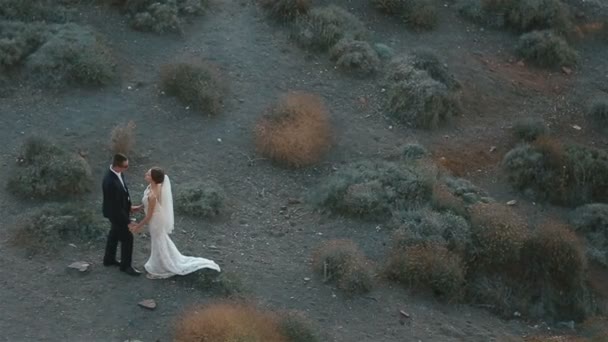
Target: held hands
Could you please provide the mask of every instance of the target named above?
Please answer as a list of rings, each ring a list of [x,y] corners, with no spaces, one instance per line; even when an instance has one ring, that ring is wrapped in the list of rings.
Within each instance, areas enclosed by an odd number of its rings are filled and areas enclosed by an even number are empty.
[[[135,222],[133,222],[129,224],[128,227],[131,233],[139,233],[141,230],[143,225],[141,226]]]

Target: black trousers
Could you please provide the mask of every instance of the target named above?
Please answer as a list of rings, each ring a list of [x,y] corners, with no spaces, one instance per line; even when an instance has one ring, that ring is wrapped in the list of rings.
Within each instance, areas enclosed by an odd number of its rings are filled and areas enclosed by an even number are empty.
[[[121,225],[112,223],[112,225],[108,235],[104,259],[104,262],[109,263],[115,261],[116,257],[118,242],[121,242],[121,260],[120,269],[125,270],[131,267],[133,247],[133,235],[129,230],[127,225]]]

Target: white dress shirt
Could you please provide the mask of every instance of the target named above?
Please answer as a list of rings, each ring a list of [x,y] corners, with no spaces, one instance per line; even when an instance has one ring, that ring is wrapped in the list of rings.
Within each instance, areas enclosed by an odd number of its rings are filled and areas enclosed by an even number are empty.
[[[112,167],[113,166],[110,166],[110,170],[117,176],[121,183],[124,189],[126,190],[126,188],[124,184],[123,180],[121,176],[121,173],[115,171]]]

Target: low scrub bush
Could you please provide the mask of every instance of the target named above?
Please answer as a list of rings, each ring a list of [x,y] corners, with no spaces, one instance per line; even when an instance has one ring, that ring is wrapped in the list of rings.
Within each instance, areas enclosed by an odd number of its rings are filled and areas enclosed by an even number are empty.
[[[5,21],[0,21],[0,70],[8,70],[14,67],[21,65],[29,55],[35,51],[46,41],[47,37],[45,25],[37,23],[29,23]]]
[[[602,203],[594,203],[581,206],[574,210],[571,216],[571,223],[574,229],[585,237],[586,243],[586,254],[588,259],[596,262],[608,268],[608,204]]]
[[[515,265],[519,264],[521,250],[528,237],[528,229],[527,224],[523,218],[518,215],[510,208],[505,205],[494,203],[487,204],[482,203],[471,206],[469,210],[472,233],[472,248],[469,249],[470,264],[477,269],[494,270],[507,270]]]
[[[448,187],[448,186],[441,182],[437,182],[433,188],[432,201],[432,207],[437,210],[442,212],[446,211],[461,216],[466,217],[467,214],[466,209],[466,204],[463,199],[454,194]]]
[[[314,325],[303,313],[291,311],[291,312],[282,313],[279,322],[279,326],[282,333],[286,338],[288,342],[317,342],[322,341],[316,328]]]
[[[328,111],[323,101],[319,96],[306,93],[293,92],[287,94],[259,120],[255,128],[255,144],[259,153],[277,163],[290,167],[300,168],[317,163],[329,149],[331,141],[331,131]]]
[[[214,270],[203,270],[183,277],[189,287],[203,291],[207,293],[211,292],[227,298],[241,299],[249,294],[249,290],[245,285],[241,278],[235,273],[230,271],[222,270],[222,272],[218,272]]]
[[[507,27],[519,32],[529,32],[535,30],[552,30],[560,34],[571,34],[574,29],[570,12],[568,6],[559,0],[463,0],[458,4],[459,14],[468,20],[481,25],[496,28]]]
[[[529,290],[524,282],[514,280],[498,274],[490,274],[486,275],[481,275],[468,279],[466,295],[468,302],[483,305],[489,308],[489,310],[505,318],[512,318],[515,313],[523,314],[527,315],[532,306],[531,300],[528,294]]]
[[[442,179],[445,184],[450,191],[456,196],[460,198],[466,205],[470,205],[478,203],[489,203],[493,202],[493,199],[489,197],[485,191],[479,187],[475,185],[466,179],[449,176]]]
[[[598,128],[605,131],[608,131],[608,99],[602,99],[600,100],[595,100],[590,107],[589,112],[588,110],[588,115],[593,121]]]
[[[134,148],[135,144],[135,130],[136,126],[134,121],[130,121],[123,125],[118,125],[113,128],[111,133],[110,140],[110,149],[113,154],[120,153],[127,155],[130,155]]]
[[[393,211],[405,208],[413,208],[426,203],[431,199],[434,180],[427,176],[415,166],[391,162],[371,162],[367,161],[355,164],[344,169],[340,170],[323,182],[315,194],[314,202],[317,206],[337,213],[368,219],[388,219]]]
[[[526,318],[545,320],[555,322],[572,320],[578,322],[601,311],[600,302],[594,294],[585,286],[580,286],[576,289],[569,291],[560,290],[549,283],[531,285],[524,280],[494,274],[490,275],[478,276],[469,280],[469,285],[467,291],[467,297],[470,302],[484,305],[494,312],[508,318],[512,318],[516,312]]]
[[[527,192],[539,199],[549,201],[560,204],[575,205],[598,201],[604,201],[608,199],[608,155],[603,151],[579,145],[569,145],[563,146],[555,140],[550,138],[537,139],[533,144],[521,145],[508,152],[505,156],[502,163],[509,182],[517,189]]]
[[[520,57],[537,65],[543,67],[549,67],[572,66],[576,64],[577,58],[577,54],[575,50],[571,48],[567,42],[562,38],[550,31],[533,31],[522,35],[519,40],[517,47],[517,53]]]
[[[131,18],[131,25],[134,29],[142,31],[150,31],[158,33],[173,32],[181,32],[181,21],[178,15],[178,10],[176,6],[166,3],[155,2],[148,7],[146,11],[137,13]]]
[[[406,144],[402,149],[402,155],[404,159],[404,160],[409,161],[417,160],[426,157],[430,155],[429,151],[423,146],[419,144],[413,143],[409,144]]]
[[[568,226],[557,222],[547,222],[536,229],[536,230],[525,243],[522,250],[522,264],[526,266],[525,271],[529,280],[538,282],[538,284],[547,283],[565,291],[569,291],[580,287],[584,280],[586,272],[586,260],[583,247],[578,238]]]
[[[380,65],[380,59],[377,53],[368,42],[349,39],[342,39],[330,50],[330,57],[340,69],[347,71],[365,74],[371,74],[376,72]]]
[[[161,69],[161,87],[166,94],[176,97],[187,106],[192,106],[195,110],[212,115],[218,114],[222,110],[224,97],[227,95],[227,86],[223,78],[218,69],[210,64],[203,62],[193,63],[179,63],[164,65]]]
[[[271,17],[277,20],[286,22],[290,22],[295,20],[299,16],[307,14],[311,6],[311,0],[259,0],[262,7],[266,9]]]
[[[371,0],[372,4],[381,11],[390,15],[398,17],[404,20],[411,28],[419,30],[425,30],[434,28],[436,25],[438,20],[437,11],[438,4],[431,0]]]
[[[392,15],[401,15],[405,6],[406,0],[371,0],[371,3],[379,10],[385,13]]]
[[[181,32],[185,17],[192,15],[199,15],[203,14],[208,6],[208,0],[117,0],[130,17],[130,24],[134,29],[142,31],[149,31],[157,33],[176,32]]]
[[[325,51],[331,48],[343,38],[347,38],[355,40],[365,40],[367,34],[367,30],[361,21],[351,13],[340,7],[334,5],[312,8],[307,15],[298,17],[296,21],[296,28],[295,37],[298,42],[305,47]]]
[[[521,32],[528,32],[534,30],[542,30],[549,29],[562,34],[572,32],[574,27],[571,18],[569,9],[564,3],[559,0],[514,0],[510,5],[506,17],[507,25]]]
[[[52,0],[0,0],[0,19],[15,21],[29,22],[65,23],[70,17],[70,12],[63,6]]]
[[[404,19],[409,26],[417,30],[429,30],[436,27],[438,20],[438,16],[437,9],[439,5],[433,0],[409,0],[405,2],[404,15]]]
[[[397,229],[393,237],[393,244],[401,249],[405,249],[410,246],[426,244],[434,244],[444,246],[453,251],[462,254],[467,250],[471,243],[471,231],[469,223],[462,217],[449,212],[438,212],[428,209],[422,209],[413,211],[401,211],[393,214],[393,226]]]
[[[86,160],[77,154],[67,152],[51,142],[42,138],[30,138],[25,142],[16,167],[12,175],[9,179],[8,188],[12,193],[21,197],[43,199],[54,199],[80,195],[90,191],[92,183],[91,169]]]
[[[90,209],[77,206],[73,204],[57,205],[48,205],[42,208],[29,213],[20,221],[13,237],[13,242],[17,245],[25,248],[34,253],[42,253],[53,252],[69,243],[74,243],[80,245],[86,245],[97,242],[102,241],[105,233],[104,225],[95,211]]]
[[[313,255],[313,269],[318,275],[322,276],[325,282],[330,282],[335,283],[337,287],[348,295],[354,295],[368,292],[372,289],[374,280],[373,271],[373,267],[371,263],[359,249],[355,243],[349,240],[331,240],[326,242],[317,249]]]
[[[425,244],[421,245],[415,245],[405,249],[395,249],[389,259],[387,266],[387,273],[390,278],[399,282],[409,287],[424,289],[429,289],[436,295],[450,300],[459,299],[462,294],[463,287],[465,283],[465,268],[461,257],[457,254],[448,250],[445,246],[433,244]]]
[[[397,57],[388,65],[388,110],[396,120],[418,127],[427,129],[434,128],[448,121],[460,111],[459,84],[448,72],[446,67],[431,53],[421,51],[408,56]]]
[[[175,342],[221,342],[244,341],[266,341],[285,342],[289,341],[281,333],[277,317],[274,313],[263,311],[251,305],[236,303],[217,303],[187,311],[177,320],[174,338]]]
[[[74,83],[82,85],[104,85],[110,82],[115,76],[115,72],[110,51],[90,29],[75,24],[49,26],[48,37],[43,44],[27,58],[26,66],[43,84],[54,85],[68,83]]]
[[[582,323],[581,328],[581,335],[589,339],[589,342],[599,342],[608,340],[608,317],[604,316],[595,316],[587,319]]]
[[[485,7],[482,0],[460,0],[457,4],[458,12],[460,16],[469,21],[483,26],[494,27],[498,28],[504,26],[504,14],[493,15],[493,11]]]
[[[211,181],[200,182],[181,185],[176,192],[175,199],[175,210],[186,215],[209,218],[219,215],[225,204],[225,197],[223,189],[215,182]]]
[[[513,128],[514,135],[518,139],[527,142],[531,142],[537,139],[538,137],[548,135],[548,129],[546,125],[543,120],[530,118],[526,118],[521,120],[517,121]]]

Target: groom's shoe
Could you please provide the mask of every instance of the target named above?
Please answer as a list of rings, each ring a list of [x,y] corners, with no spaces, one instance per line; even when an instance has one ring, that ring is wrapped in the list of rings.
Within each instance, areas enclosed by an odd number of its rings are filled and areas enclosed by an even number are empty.
[[[111,260],[113,261],[105,261],[104,260],[103,265],[107,267],[110,266],[120,266],[120,262],[116,260]]]
[[[126,269],[121,269],[121,271],[129,275],[134,276],[140,276],[141,274],[141,272],[140,272],[135,269],[131,267],[130,267]]]

